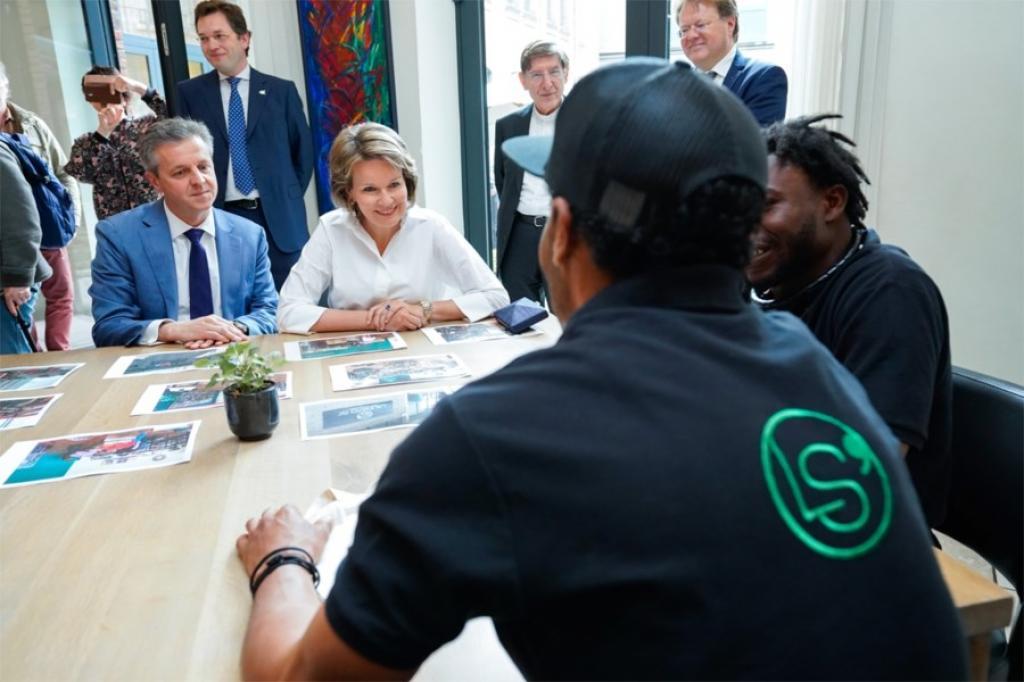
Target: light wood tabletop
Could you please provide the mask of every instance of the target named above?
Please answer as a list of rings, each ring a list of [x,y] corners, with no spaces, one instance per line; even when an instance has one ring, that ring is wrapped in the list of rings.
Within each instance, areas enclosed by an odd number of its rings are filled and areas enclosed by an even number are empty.
[[[102,376],[119,356],[157,352],[171,348],[115,348],[0,357],[0,367],[86,362],[55,389],[2,393],[0,397],[65,394],[34,427],[0,433],[0,451],[15,442],[62,435],[201,420],[195,451],[188,464],[123,474],[95,476],[0,491],[0,680],[102,679],[107,680],[238,679],[240,647],[251,604],[247,581],[233,548],[246,519],[269,507],[291,502],[303,510],[327,487],[363,494],[376,482],[393,448],[410,432],[402,429],[312,441],[300,440],[299,403],[335,398],[348,398],[434,385],[422,384],[333,393],[328,367],[353,360],[451,352],[462,358],[476,378],[497,370],[519,355],[553,344],[560,330],[551,318],[540,325],[544,335],[435,347],[419,332],[404,334],[408,349],[360,356],[287,363],[282,369],[294,372],[294,397],[281,402],[281,423],[269,441],[240,443],[228,429],[222,408],[132,417],[129,412],[148,385],[210,376],[204,370],[103,380]],[[972,675],[987,668],[987,633],[1009,623],[1013,603],[1009,593],[939,551],[936,555],[971,642]],[[491,661],[492,678],[517,679],[491,631],[474,626],[465,633],[477,643],[473,656]],[[255,339],[262,350],[280,350],[284,342],[310,338],[278,334]]]
[[[420,332],[403,333],[408,349],[338,358],[286,363],[281,369],[293,372],[294,398],[281,401],[281,421],[271,439],[245,444],[229,432],[223,407],[134,417],[129,414],[146,386],[211,376],[202,370],[114,379],[101,378],[118,357],[165,351],[174,347],[114,348],[0,357],[0,367],[86,362],[54,389],[0,393],[0,397],[23,397],[64,393],[35,427],[0,432],[0,452],[19,441],[71,434],[201,420],[195,451],[189,464],[0,490],[0,678],[6,681],[84,679],[126,680],[237,679],[239,651],[251,604],[247,579],[233,549],[246,519],[272,506],[291,503],[304,510],[328,487],[362,494],[376,482],[393,448],[411,432],[406,428],[306,442],[300,439],[299,403],[336,398],[352,398],[429,386],[459,384],[459,380],[340,392],[332,392],[329,366],[357,360],[451,352],[463,359],[475,378],[493,372],[521,354],[553,344],[560,329],[551,317],[539,325],[547,333],[504,340],[434,346]],[[280,350],[284,342],[309,339],[291,334],[254,338],[263,350]]]

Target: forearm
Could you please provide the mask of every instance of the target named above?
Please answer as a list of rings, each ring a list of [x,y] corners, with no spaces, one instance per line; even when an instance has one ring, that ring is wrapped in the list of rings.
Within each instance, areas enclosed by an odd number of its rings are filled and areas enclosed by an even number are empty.
[[[464,320],[465,316],[461,309],[451,300],[445,300],[443,301],[437,301],[433,302],[433,306],[430,323]]]
[[[323,313],[314,325],[310,328],[310,332],[353,331],[363,331],[372,329],[368,311],[360,310],[346,310],[324,309]]]
[[[263,581],[256,594],[242,650],[242,674],[244,679],[286,679],[302,675],[303,664],[299,645],[321,603],[308,573],[300,566],[286,565],[276,570]]]

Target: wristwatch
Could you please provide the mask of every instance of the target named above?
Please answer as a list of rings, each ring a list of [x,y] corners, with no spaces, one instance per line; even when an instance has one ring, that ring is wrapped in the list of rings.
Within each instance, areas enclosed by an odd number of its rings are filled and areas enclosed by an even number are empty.
[[[245,323],[235,320],[231,323],[244,334],[247,336],[249,335],[249,327]]]
[[[424,318],[424,324],[429,324],[431,320],[432,315],[433,303],[428,300],[421,300],[420,304],[423,310]]]

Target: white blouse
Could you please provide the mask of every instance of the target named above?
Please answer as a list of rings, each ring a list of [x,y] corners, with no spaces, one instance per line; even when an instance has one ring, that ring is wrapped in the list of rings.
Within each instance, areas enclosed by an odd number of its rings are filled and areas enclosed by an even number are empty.
[[[326,290],[329,308],[343,310],[365,310],[383,300],[434,301],[451,299],[470,321],[486,318],[495,310],[509,303],[509,296],[495,275],[462,235],[441,214],[411,205],[401,226],[381,255],[371,237],[347,209],[339,208],[323,215],[280,291],[277,321],[281,332],[308,333],[326,309],[318,304]]]

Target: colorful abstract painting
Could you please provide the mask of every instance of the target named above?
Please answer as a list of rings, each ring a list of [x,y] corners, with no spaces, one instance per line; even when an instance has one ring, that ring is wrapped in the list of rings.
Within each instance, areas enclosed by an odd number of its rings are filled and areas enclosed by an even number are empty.
[[[387,6],[386,0],[297,0],[307,88],[307,100],[317,160],[315,168],[319,209],[321,214],[334,208],[330,193],[329,171],[327,158],[331,144],[338,131],[350,124],[371,121],[395,127]]]

